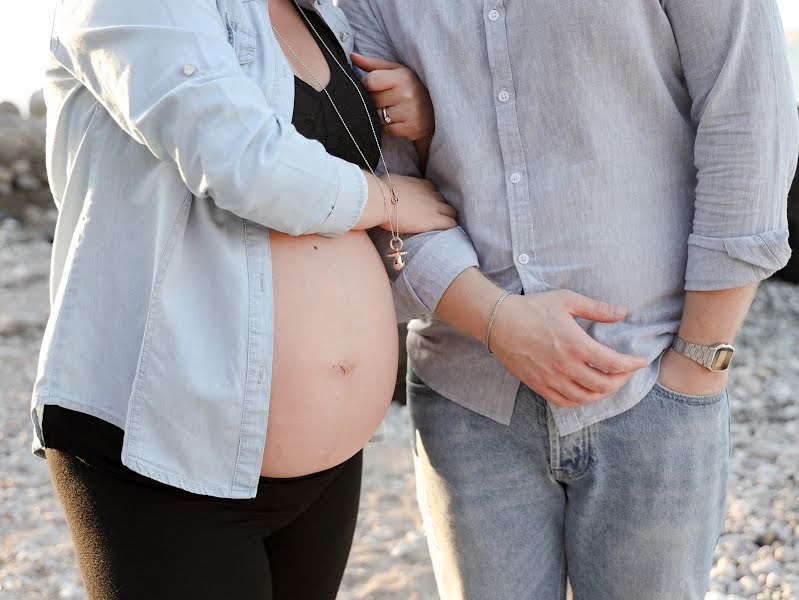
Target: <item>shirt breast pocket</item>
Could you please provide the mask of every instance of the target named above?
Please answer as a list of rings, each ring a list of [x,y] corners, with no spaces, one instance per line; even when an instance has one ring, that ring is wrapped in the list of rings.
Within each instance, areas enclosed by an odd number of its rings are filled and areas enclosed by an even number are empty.
[[[226,24],[229,42],[234,49],[238,57],[240,65],[248,64],[254,61],[256,56],[257,42],[257,36],[255,30],[247,21],[244,17],[234,14],[230,12],[226,12]]]

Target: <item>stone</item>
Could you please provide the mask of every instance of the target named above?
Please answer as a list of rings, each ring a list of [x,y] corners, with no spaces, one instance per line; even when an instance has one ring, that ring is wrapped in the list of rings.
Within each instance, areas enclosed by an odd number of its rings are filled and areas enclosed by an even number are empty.
[[[759,587],[757,582],[755,578],[749,575],[746,575],[738,580],[738,582],[745,594],[754,594]]]
[[[11,162],[11,169],[15,175],[27,174],[31,172],[32,165],[30,159],[20,158]]]
[[[791,547],[782,545],[776,548],[774,552],[774,557],[781,562],[788,562],[792,561],[795,555],[794,551]]]
[[[750,570],[753,575],[757,576],[762,574],[765,575],[773,571],[778,571],[782,568],[779,562],[773,558],[769,557],[765,557],[754,562],[750,566]]]
[[[719,581],[725,584],[728,584],[734,580],[736,573],[736,565],[730,560],[723,556],[711,570],[710,575],[713,580]]]
[[[773,530],[769,530],[760,535],[756,539],[756,543],[761,546],[768,546],[773,544],[780,539],[779,535]],[[772,465],[764,465],[770,467]],[[763,475],[762,471],[759,475]]]
[[[767,575],[765,582],[766,586],[770,588],[775,588],[779,586],[781,582],[781,575],[776,572],[772,572]]]
[[[24,173],[17,176],[14,183],[15,183],[16,188],[22,191],[37,191],[42,188],[41,182],[34,176],[28,173]]]
[[[16,115],[0,113],[0,162],[0,166],[9,166],[16,161],[21,159],[29,161],[32,174],[41,181],[47,181],[47,176],[45,160],[45,121],[38,119],[24,119]]]
[[[9,101],[0,102],[0,114],[16,116],[20,116],[20,111],[18,107],[13,103]]]
[[[38,118],[46,118],[47,110],[42,89],[32,93],[29,103],[29,112],[31,117]]]

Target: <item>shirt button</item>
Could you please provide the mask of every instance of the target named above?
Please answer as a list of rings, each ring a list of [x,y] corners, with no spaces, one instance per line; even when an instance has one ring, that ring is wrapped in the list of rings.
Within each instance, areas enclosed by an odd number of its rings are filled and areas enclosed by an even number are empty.
[[[346,42],[348,39],[350,35],[347,31],[342,31],[340,34],[340,39],[342,42]]]
[[[498,12],[495,8],[488,13],[488,17],[490,21],[495,22],[499,19],[500,15],[499,10]]]
[[[513,184],[518,184],[522,179],[521,173],[515,172],[511,174],[510,179]]]
[[[184,64],[182,71],[185,76],[190,77],[194,75],[197,71],[197,69],[194,65],[190,64],[186,64],[185,66]]]
[[[499,94],[498,97],[501,102],[506,103],[510,99],[510,95],[506,90],[502,90]]]
[[[528,254],[524,253],[523,253],[519,255],[518,260],[520,264],[525,265],[529,263],[529,258]]]

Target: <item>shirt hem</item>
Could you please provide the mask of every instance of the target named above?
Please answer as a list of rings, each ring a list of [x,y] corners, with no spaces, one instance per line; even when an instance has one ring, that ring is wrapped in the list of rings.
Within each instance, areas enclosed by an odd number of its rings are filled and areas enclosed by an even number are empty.
[[[133,471],[155,481],[195,494],[230,499],[253,499],[257,493],[257,486],[252,488],[244,487],[224,487],[205,484],[197,481],[186,479],[180,475],[141,459],[128,457],[122,459],[122,463]],[[99,418],[116,426],[124,431],[125,419],[90,405],[56,396],[40,396],[34,398],[31,408],[31,416],[34,427],[33,454],[40,458],[46,458],[46,450],[43,435],[37,415],[38,410],[48,405],[56,405],[66,409],[73,410]]]

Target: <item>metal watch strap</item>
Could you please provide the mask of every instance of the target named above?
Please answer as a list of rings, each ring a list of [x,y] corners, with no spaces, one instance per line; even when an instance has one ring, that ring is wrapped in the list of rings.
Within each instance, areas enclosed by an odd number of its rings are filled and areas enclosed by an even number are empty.
[[[715,348],[703,346],[681,339],[683,338],[676,337],[673,344],[673,348],[679,353],[709,369],[711,368],[711,362],[715,353]]]

